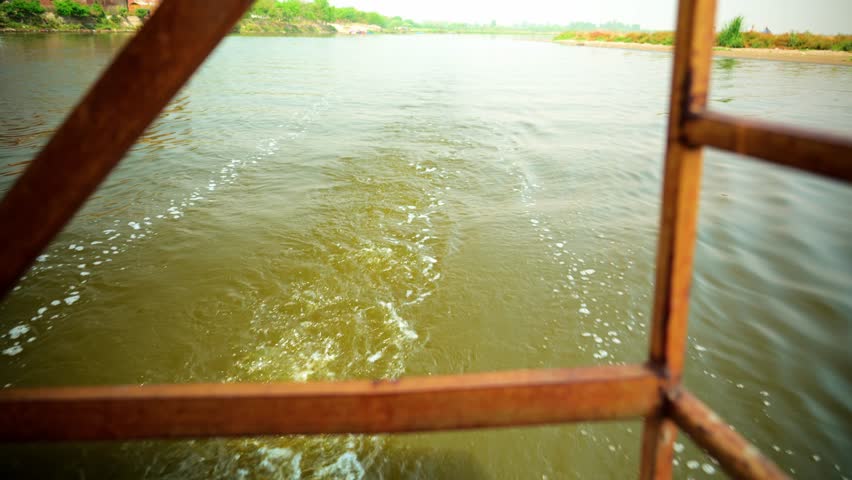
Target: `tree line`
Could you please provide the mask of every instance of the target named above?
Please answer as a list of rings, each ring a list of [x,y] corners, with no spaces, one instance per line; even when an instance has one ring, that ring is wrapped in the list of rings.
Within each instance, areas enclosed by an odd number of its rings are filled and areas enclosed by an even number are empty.
[[[370,24],[390,29],[401,28],[448,32],[461,32],[491,30],[496,31],[508,30],[515,31],[546,32],[555,32],[567,30],[578,31],[589,31],[601,29],[609,31],[636,31],[641,27],[637,24],[626,24],[614,21],[598,24],[586,22],[576,22],[564,24],[537,24],[523,23],[511,26],[497,25],[495,21],[483,24],[433,21],[417,22],[397,16],[390,17],[374,12],[362,11],[352,7],[337,7],[330,5],[329,0],[317,0],[307,3],[300,0],[257,0],[247,15],[286,21],[304,20],[308,21],[337,22],[346,22]]]
[[[329,4],[328,0],[315,0],[309,3],[305,3],[300,0],[287,0],[283,1],[271,0],[257,0],[248,13],[249,16],[265,17],[277,20],[290,21],[302,20],[328,22],[346,22],[370,24],[388,28],[406,27],[410,28],[414,26],[414,22],[397,17],[387,17],[376,12],[365,12],[352,7],[335,7]]]

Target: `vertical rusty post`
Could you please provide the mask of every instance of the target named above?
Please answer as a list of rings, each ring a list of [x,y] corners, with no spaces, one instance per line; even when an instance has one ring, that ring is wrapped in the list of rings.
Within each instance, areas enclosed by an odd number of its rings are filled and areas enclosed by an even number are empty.
[[[688,308],[696,230],[702,159],[702,147],[688,144],[684,132],[685,122],[690,114],[704,111],[710,74],[712,50],[715,39],[715,0],[679,0],[667,146],[664,171],[660,230],[658,244],[654,306],[650,337],[650,365],[658,370],[665,379],[665,387],[675,386],[681,381],[687,332]],[[665,405],[657,414],[646,417],[642,442],[642,458],[640,476],[643,480],[671,478],[672,448],[678,430]]]

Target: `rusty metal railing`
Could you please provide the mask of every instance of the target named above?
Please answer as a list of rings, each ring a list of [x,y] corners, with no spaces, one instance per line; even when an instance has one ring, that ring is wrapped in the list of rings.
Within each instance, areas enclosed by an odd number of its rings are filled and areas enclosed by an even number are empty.
[[[403,432],[498,427],[644,417],[640,479],[670,479],[674,440],[680,427],[720,462],[725,471],[737,478],[786,478],[783,472],[681,386],[703,149],[704,144],[847,182],[852,180],[852,144],[851,140],[736,119],[705,110],[715,32],[715,0],[680,0],[679,7],[665,169],[649,361],[644,365],[511,371],[398,380],[255,384],[201,384],[10,389],[0,391],[0,441],[56,441],[301,434]],[[0,203],[0,293],[5,295],[224,36],[251,4],[252,0],[221,0],[213,10],[205,0],[167,0],[113,61]],[[87,133],[106,127],[114,134],[92,138]]]

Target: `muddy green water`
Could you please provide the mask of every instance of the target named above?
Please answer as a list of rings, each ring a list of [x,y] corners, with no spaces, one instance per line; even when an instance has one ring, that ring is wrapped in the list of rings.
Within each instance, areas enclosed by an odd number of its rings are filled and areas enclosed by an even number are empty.
[[[349,379],[644,361],[646,355],[671,57],[666,54],[572,47],[500,37],[416,35],[357,38],[229,37],[0,307],[0,386]],[[852,477],[852,341],[852,191],[840,185],[710,151],[706,161],[685,383],[793,476],[806,479]],[[640,423],[626,422],[415,435],[314,437],[0,447],[1,478],[438,478],[493,479],[634,478],[638,463]],[[126,38],[119,36],[0,36],[0,192],[5,190]],[[852,133],[852,68],[725,59],[714,65],[711,105],[719,110]],[[682,438],[676,446],[677,478],[721,478],[714,461]]]

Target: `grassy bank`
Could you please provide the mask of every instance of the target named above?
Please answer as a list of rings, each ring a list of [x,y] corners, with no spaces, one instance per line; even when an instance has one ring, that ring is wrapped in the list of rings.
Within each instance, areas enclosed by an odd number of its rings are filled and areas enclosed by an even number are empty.
[[[405,31],[415,23],[396,17],[386,17],[374,12],[365,12],[352,8],[339,8],[331,6],[327,0],[316,0],[306,3],[299,0],[257,0],[235,27],[231,33],[295,35],[324,35],[333,34],[337,31],[331,24],[364,25],[370,30]],[[132,15],[124,8],[105,9],[99,4],[88,6],[73,0],[56,0],[50,10],[41,6],[38,0],[0,0],[0,31],[32,32],[71,31],[135,31],[144,21],[150,12],[144,9],[135,9]]]
[[[149,12],[145,9],[138,9],[131,16],[126,8],[117,8],[107,12],[101,5],[96,3],[91,6],[84,5],[72,0],[57,0],[51,10],[45,8],[36,0],[8,0],[0,3],[0,29],[7,31],[89,31],[93,30],[102,31],[133,31],[140,25]]]
[[[737,17],[727,24],[717,36],[716,43],[718,47],[737,48],[812,50],[826,50],[852,52],[852,35],[818,35],[807,32],[801,33],[794,32],[779,34],[764,33],[752,31],[740,32],[743,21],[742,17]],[[556,36],[554,40],[592,41],[661,45],[674,45],[674,32],[668,31],[644,32],[622,32],[599,30],[593,31],[566,31]]]
[[[332,35],[336,33],[335,28],[330,25],[323,22],[304,20],[294,20],[286,21],[277,19],[263,18],[246,18],[237,23],[230,33],[249,34],[259,34],[292,35],[296,36],[305,35]]]
[[[852,35],[839,35],[829,36],[807,33],[800,33],[768,34],[756,32],[742,32],[742,42],[738,44],[728,45],[717,41],[717,46],[732,48],[757,48],[807,50],[827,50],[852,52]],[[592,31],[590,32],[564,32],[558,35],[554,40],[595,41],[663,45],[674,45],[674,32],[620,32]]]
[[[387,17],[375,12],[369,12],[361,11],[351,7],[335,7],[329,4],[328,0],[315,0],[306,3],[300,0],[257,0],[241,21],[237,27],[240,32],[253,33],[257,32],[270,33],[275,33],[277,27],[280,33],[320,33],[316,29],[334,32],[330,24],[335,23],[374,25],[383,29],[394,30],[414,26],[413,22],[397,17]],[[305,32],[306,29],[313,32]]]

